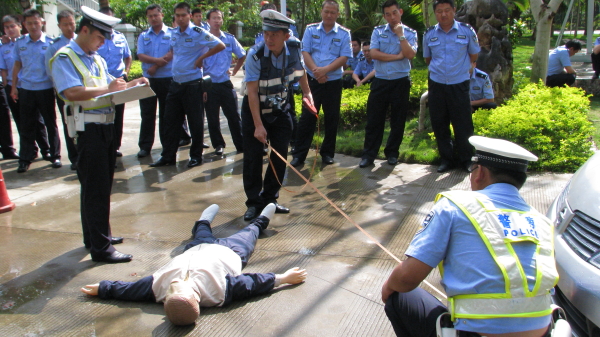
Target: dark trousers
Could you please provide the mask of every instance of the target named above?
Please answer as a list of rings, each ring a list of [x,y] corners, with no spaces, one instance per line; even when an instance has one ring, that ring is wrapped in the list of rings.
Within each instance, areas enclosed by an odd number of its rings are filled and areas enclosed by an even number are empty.
[[[402,293],[394,292],[387,300],[385,306],[385,311],[390,321],[397,336],[406,337],[432,337],[436,336],[436,321],[439,315],[448,311],[446,307],[438,300],[433,296],[421,288],[417,288],[412,291],[407,293]]]
[[[78,155],[77,152],[77,148],[75,144],[73,139],[69,136],[64,113],[64,109],[65,103],[60,97],[56,96],[56,100],[63,125],[63,132],[68,154],[69,161],[76,164]]]
[[[352,74],[347,74],[342,76],[342,87],[346,89],[354,88],[356,85],[356,81],[352,78]]]
[[[154,96],[139,100],[141,118],[141,122],[138,145],[141,150],[149,151],[152,149],[155,137],[156,121],[157,103],[158,103],[159,133],[159,138],[162,145],[164,142],[165,123],[164,116],[166,105],[166,100],[169,88],[172,78],[168,77],[169,78],[149,78],[150,85],[151,89],[155,92],[156,96]]]
[[[115,105],[115,117],[114,124],[116,133],[115,136],[115,151],[120,149],[122,142],[123,131],[124,123],[124,116],[125,104]],[[128,80],[127,76],[123,74],[122,78],[127,82]]]
[[[325,156],[334,157],[335,151],[336,139],[340,116],[340,110],[342,86],[342,80],[334,80],[321,84],[315,79],[310,76],[307,77],[317,112],[323,106],[323,111],[325,127],[325,135],[320,150],[321,156]],[[314,134],[317,121],[317,117],[303,107],[301,115],[298,124],[297,138],[294,144],[293,158],[298,158],[302,161],[306,160]]]
[[[464,164],[471,161],[473,150],[468,140],[473,134],[474,130],[472,118],[472,111],[470,103],[469,84],[469,80],[461,83],[448,85],[437,83],[429,78],[429,108],[431,123],[437,143],[439,153],[443,162],[451,163],[453,160],[454,146],[456,146],[459,163]],[[455,143],[453,143],[450,130],[450,124],[452,124],[454,132]]]
[[[206,117],[208,125],[210,137],[213,148],[220,146],[226,147],[221,131],[220,126],[220,117],[219,108],[221,108],[228,122],[229,127],[232,139],[237,152],[243,152],[243,145],[240,114],[238,112],[237,95],[230,80],[222,83],[212,83],[210,90],[207,92],[206,113]]]
[[[175,160],[181,134],[181,129],[185,116],[187,116],[192,139],[192,143],[190,149],[190,155],[191,159],[202,160],[203,145],[203,134],[204,120],[202,97],[202,92],[200,80],[195,81],[182,84],[175,82],[171,82],[166,100],[165,119],[165,142],[163,145],[162,157],[166,160],[172,161]]]
[[[20,119],[21,126],[20,135],[20,161],[25,162],[32,162],[35,157],[36,127],[41,115],[46,126],[50,148],[50,155],[52,159],[58,159],[61,157],[60,153],[61,147],[58,129],[56,122],[56,117],[54,89],[36,90],[27,90],[19,87]]]
[[[246,206],[261,208],[272,202],[276,202],[280,186],[269,164],[263,182],[263,153],[264,145],[254,137],[255,126],[250,109],[247,95],[243,99],[241,112],[244,146],[243,171],[243,179],[244,189],[247,197]],[[262,121],[267,133],[267,137],[272,147],[285,158],[287,157],[288,148],[292,129],[292,123],[290,114],[281,112],[277,117],[262,115]],[[286,164],[275,154],[271,153],[270,158],[273,163],[279,181],[283,181],[286,169]]]
[[[367,122],[365,132],[364,150],[362,157],[364,159],[374,160],[377,155],[383,139],[386,115],[389,107],[391,108],[390,113],[390,125],[391,129],[384,152],[386,158],[393,157],[398,158],[399,154],[399,148],[403,139],[406,117],[408,110],[408,106],[411,83],[408,77],[392,80],[387,80],[375,78],[371,87],[367,104]]]
[[[11,155],[16,153],[14,146],[12,135],[11,121],[10,116],[10,111],[7,98],[3,85],[0,82],[0,151],[3,156]]]
[[[598,54],[592,53],[591,56],[592,66],[594,71],[596,75],[600,74],[600,54]]]
[[[570,86],[574,84],[576,78],[575,74],[561,73],[563,74],[558,74],[547,76],[546,81],[546,85],[549,87],[559,87],[567,85]]]
[[[489,110],[497,108],[497,104],[492,102],[493,103],[486,103],[479,106],[472,106],[472,111],[474,112],[480,109],[487,110]]]
[[[35,135],[36,145],[34,142],[34,153],[37,154],[38,146],[40,151],[41,149],[42,154],[46,154],[50,152],[50,147],[48,143],[48,137],[45,124],[41,114],[38,114],[38,120],[36,123],[36,128]],[[6,85],[5,90],[7,98],[8,103],[20,137],[21,131],[21,117],[20,106],[19,101],[14,101],[10,95],[12,87],[11,85]]]
[[[110,242],[111,236],[110,219],[110,200],[116,157],[115,140],[116,134],[114,124],[100,124],[90,123],[85,125],[85,132],[79,132],[77,141],[78,153],[77,172],[81,187],[81,218],[84,244],[91,246],[91,256],[100,258],[113,252],[114,248]]]

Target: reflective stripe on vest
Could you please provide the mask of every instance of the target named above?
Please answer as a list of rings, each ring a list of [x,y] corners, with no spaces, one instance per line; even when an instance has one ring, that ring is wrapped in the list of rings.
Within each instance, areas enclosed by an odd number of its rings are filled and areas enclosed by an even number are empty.
[[[75,67],[79,74],[85,87],[99,87],[108,85],[106,75],[106,71],[103,65],[101,58],[98,54],[94,54],[94,62],[97,66],[99,70],[100,76],[93,76],[91,72],[78,56],[77,53],[67,46],[64,46],[53,56],[49,63],[51,69],[55,59],[61,54],[67,55]],[[59,93],[60,97],[68,104],[74,103],[81,106],[85,110],[90,110],[99,109],[112,106],[112,102],[110,97],[95,98],[85,101],[80,101],[72,102],[68,100],[64,96]]]
[[[473,225],[502,273],[505,286],[505,293],[470,294],[458,295],[449,298],[450,310],[453,320],[461,318],[482,319],[505,317],[537,317],[549,315],[551,300],[549,292],[559,282],[554,257],[553,227],[550,220],[532,208],[529,212],[496,208],[488,197],[479,193],[460,191],[452,191],[437,194],[435,202],[444,196],[454,203],[467,217]],[[535,284],[530,292],[527,277],[520,261],[512,246],[515,242],[530,242],[536,244],[535,261]],[[442,262],[439,269],[443,276]]]

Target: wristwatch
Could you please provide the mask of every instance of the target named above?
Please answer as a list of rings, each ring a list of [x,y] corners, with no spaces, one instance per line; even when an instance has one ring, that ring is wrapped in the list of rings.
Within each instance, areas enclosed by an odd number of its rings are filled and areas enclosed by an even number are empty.
[[[407,40],[406,39],[406,37],[405,36],[401,36],[400,38],[399,36],[399,41]]]

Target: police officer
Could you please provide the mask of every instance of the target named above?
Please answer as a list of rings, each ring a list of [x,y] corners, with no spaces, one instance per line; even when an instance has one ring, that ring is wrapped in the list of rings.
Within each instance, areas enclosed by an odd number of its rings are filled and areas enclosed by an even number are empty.
[[[297,30],[297,28],[295,24],[290,24],[290,30],[293,36],[299,39],[301,38]],[[293,20],[292,15],[293,14],[292,11],[288,6],[286,9],[286,15],[289,19]]]
[[[390,132],[384,152],[389,165],[396,165],[398,161],[399,148],[403,138],[411,84],[409,76],[411,67],[410,61],[416,55],[417,47],[417,32],[401,23],[401,18],[403,11],[395,0],[388,0],[382,4],[384,17],[388,24],[379,26],[374,29],[371,39],[371,56],[375,61],[375,78],[372,84],[367,104],[367,121],[363,154],[359,166],[363,168],[373,164],[382,142],[387,111],[390,106]]]
[[[476,68],[476,62],[472,62],[470,73],[471,74],[470,81],[470,96],[473,112],[478,109],[494,109],[498,106],[494,101],[494,93],[490,78],[488,74]]]
[[[347,61],[344,67],[343,78],[343,88],[352,88],[356,85],[352,75],[358,64],[360,60],[364,59],[364,55],[361,49],[361,41],[357,36],[353,36],[351,40],[352,56]]]
[[[270,157],[274,167],[269,166],[263,180],[263,147],[269,138],[272,148],[286,158],[292,129],[292,123],[290,113],[291,92],[290,88],[293,83],[300,81],[303,95],[312,104],[311,90],[307,82],[301,50],[300,41],[289,36],[289,25],[295,22],[274,10],[265,10],[259,14],[263,19],[263,29],[266,42],[252,47],[248,52],[245,70],[246,93],[243,99],[241,112],[244,144],[243,181],[247,199],[246,204],[248,208],[243,217],[248,221],[253,219],[260,214],[260,210],[270,203],[276,203],[276,213],[289,213],[289,208],[277,204],[278,192],[280,188],[277,178],[282,181],[285,174],[286,164],[272,152]]]
[[[396,266],[382,288],[382,297],[387,315],[398,336],[435,336],[437,317],[449,310],[458,336],[514,336],[537,337],[546,336],[551,319],[551,303],[550,292],[558,280],[553,251],[553,223],[526,203],[519,192],[527,177],[526,173],[528,161],[537,161],[537,157],[519,145],[504,140],[473,136],[468,140],[477,150],[469,169],[472,191],[451,191],[438,194],[434,208],[426,217],[406,252],[408,258]],[[418,286],[439,263],[444,287],[451,307],[447,308],[433,296]]]
[[[576,77],[576,73],[571,64],[570,57],[574,55],[581,50],[581,42],[574,40],[570,40],[565,45],[556,48],[550,52],[548,62],[548,69],[546,81],[546,85],[549,87],[556,87],[568,85],[572,85],[575,81]]]
[[[15,149],[12,137],[12,132],[10,115],[10,111],[8,103],[6,94],[4,90],[4,86],[2,82],[0,82],[0,152],[2,153],[3,159],[19,159]]]
[[[325,134],[320,150],[323,164],[333,164],[337,132],[339,122],[342,86],[342,67],[352,55],[350,40],[350,30],[336,23],[339,13],[339,4],[334,0],[325,0],[322,5],[321,17],[323,22],[308,25],[304,33],[302,50],[308,74],[308,81],[315,99],[315,106],[318,111],[323,106],[325,129]],[[307,156],[313,137],[317,120],[316,116],[307,109],[303,109],[298,125],[297,136],[291,164],[297,166],[302,165]]]
[[[190,148],[190,159],[187,166],[191,168],[202,164],[204,114],[203,110],[202,93],[201,83],[203,74],[201,68],[205,59],[225,49],[225,45],[218,39],[207,31],[190,23],[190,5],[183,1],[175,5],[175,16],[178,27],[171,30],[171,49],[173,53],[172,69],[173,73],[173,79],[167,97],[165,117],[165,140],[161,157],[149,166],[157,167],[175,164],[175,159],[178,147],[180,135],[179,131],[185,116],[187,117],[192,138],[192,144]]]
[[[202,28],[206,30],[210,30],[210,26],[207,22],[203,22],[202,20],[203,14],[202,16],[202,11],[200,8],[196,8],[192,10],[192,20],[194,25],[198,27]]]
[[[221,133],[219,111],[220,107],[227,119],[232,139],[237,152],[242,154],[243,150],[243,144],[241,128],[241,119],[237,107],[237,95],[230,80],[230,75],[235,76],[243,64],[246,56],[246,52],[241,45],[233,35],[220,30],[223,23],[222,13],[218,8],[214,8],[207,12],[207,21],[210,27],[210,33],[217,37],[225,44],[226,49],[208,58],[203,62],[204,74],[210,76],[212,83],[205,95],[207,96],[206,107],[206,116],[212,145],[215,150],[215,154],[222,155],[226,144]],[[236,55],[237,61],[235,67],[231,71],[229,70],[232,59],[232,54]]]
[[[130,70],[132,59],[131,52],[125,35],[118,31],[114,30],[112,38],[107,40],[103,46],[98,50],[98,54],[106,60],[108,66],[109,72],[113,77],[117,78],[121,77],[127,81],[127,75]],[[115,106],[116,115],[115,118],[115,128],[117,133],[115,138],[116,144],[116,153],[117,157],[121,157],[122,155],[120,148],[122,140],[125,104],[120,104]],[[99,9],[99,12],[114,17],[114,11],[109,7],[104,7]]]
[[[52,87],[52,81],[46,71],[44,55],[52,41],[42,30],[42,16],[39,11],[31,9],[24,12],[25,25],[29,33],[16,40],[14,51],[15,58],[13,67],[11,95],[12,99],[20,102],[20,121],[21,125],[20,136],[20,158],[17,173],[25,173],[36,156],[35,145],[36,125],[42,115],[47,129],[50,148],[50,159],[52,168],[58,168],[62,167],[60,151],[61,147],[58,129],[56,122],[56,116],[54,94]]]
[[[374,62],[370,54],[370,41],[364,41],[362,47],[362,52],[365,57],[357,62],[356,68],[353,72],[352,77],[358,87],[366,83],[371,83],[376,73],[374,66]]]
[[[73,11],[67,10],[63,10],[57,14],[57,18],[58,26],[62,34],[58,37],[54,39],[52,44],[47,48],[45,55],[45,60],[48,74],[51,75],[50,71],[48,67],[50,59],[52,58],[59,49],[67,45],[75,36],[75,31],[76,25]],[[58,96],[56,96],[56,100],[63,123],[63,132],[68,154],[68,157],[71,163],[71,170],[76,170],[77,156],[77,150],[73,140],[68,134],[64,113],[64,101]]]
[[[592,66],[594,71],[594,75],[592,76],[592,80],[598,79],[600,74],[600,37],[597,37],[594,43],[593,51],[591,55]]]
[[[109,218],[110,212],[110,198],[116,157],[115,142],[116,132],[114,123],[115,113],[109,97],[94,98],[112,92],[119,91],[138,84],[147,83],[147,79],[142,78],[126,83],[122,77],[114,78],[109,74],[105,60],[97,54],[98,48],[107,40],[114,36],[112,29],[120,20],[100,13],[85,6],[81,6],[83,17],[80,22],[77,37],[55,55],[49,63],[56,91],[63,99],[67,105],[67,110],[73,113],[83,109],[84,131],[77,132],[78,162],[77,172],[81,187],[81,216],[84,244],[89,249],[93,261],[112,263],[127,262],[132,259],[132,255],[120,253],[112,246],[123,241],[122,237],[112,237]]]
[[[480,49],[475,31],[467,24],[454,20],[456,8],[453,0],[434,0],[433,7],[438,23],[427,30],[423,38],[423,55],[429,67],[429,109],[432,126],[441,158],[441,163],[437,170],[440,174],[454,168],[453,154],[456,148],[459,164],[466,169],[473,151],[467,139],[473,134],[473,126],[469,92],[469,71],[471,62],[476,61]],[[453,127],[455,142],[451,140],[450,123]]]

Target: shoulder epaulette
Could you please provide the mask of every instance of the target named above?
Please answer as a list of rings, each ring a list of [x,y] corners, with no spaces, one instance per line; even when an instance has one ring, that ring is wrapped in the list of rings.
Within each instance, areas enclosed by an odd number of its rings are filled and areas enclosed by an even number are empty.
[[[21,35],[20,37],[15,40],[21,40],[25,38],[25,35]]]
[[[435,29],[436,25],[433,25],[429,27],[425,32],[426,33],[427,33],[432,30]]]
[[[488,77],[488,75],[486,73],[482,72],[477,72],[476,75],[476,77],[481,77],[479,78],[487,79]]]
[[[350,33],[351,31],[350,29],[341,25],[338,26],[341,28],[341,29]]]
[[[234,35],[228,32],[224,32],[224,34],[232,37],[236,37]]]
[[[385,24],[383,25],[376,26],[373,28],[382,28],[386,26]]]
[[[306,28],[316,26],[320,23],[316,22],[318,23],[312,23],[306,26]]]
[[[59,42],[61,38],[62,37],[59,37],[55,38],[51,41],[53,41],[53,43]]]
[[[256,38],[263,35],[263,32],[260,32],[256,34],[255,37]]]
[[[416,33],[416,30],[411,28],[412,27],[404,26],[406,30],[407,30],[413,33]]]
[[[292,47],[301,49],[302,47],[302,42],[298,39],[295,37],[290,37],[286,42],[286,43],[288,47]]]
[[[459,24],[463,26],[465,26],[471,28],[471,25],[467,23],[463,22],[460,22],[459,20]]]
[[[195,25],[192,29],[197,32],[199,33],[203,33],[203,29],[200,27],[196,26]]]

